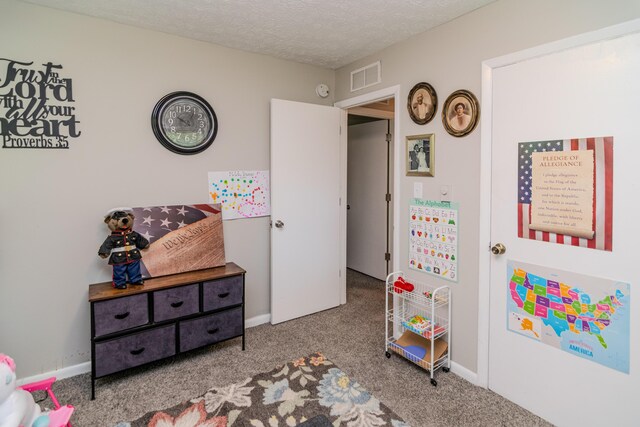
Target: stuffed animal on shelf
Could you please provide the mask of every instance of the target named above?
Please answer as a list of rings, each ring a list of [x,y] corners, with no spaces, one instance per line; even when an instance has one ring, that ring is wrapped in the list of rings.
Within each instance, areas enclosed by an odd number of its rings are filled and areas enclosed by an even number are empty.
[[[132,230],[135,217],[131,208],[115,208],[108,212],[104,220],[111,232],[100,248],[98,253],[100,257],[105,258],[109,257],[109,263],[113,268],[113,287],[117,289],[127,289],[127,279],[133,285],[144,285],[140,270],[140,261],[142,257],[140,250],[148,247],[150,243],[145,237]]]
[[[41,409],[35,402],[31,393],[16,386],[16,365],[12,358],[4,354],[0,353],[0,427],[60,427],[66,425],[73,411],[73,407],[69,406],[65,406],[49,412],[41,413]]]

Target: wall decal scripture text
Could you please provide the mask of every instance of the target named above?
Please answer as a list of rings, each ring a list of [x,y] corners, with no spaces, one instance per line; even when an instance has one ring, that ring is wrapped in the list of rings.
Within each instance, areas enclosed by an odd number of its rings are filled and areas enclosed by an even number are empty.
[[[81,131],[77,128],[80,122],[76,119],[75,108],[69,104],[74,103],[71,79],[61,76],[62,65],[56,65],[51,62],[34,67],[32,62],[21,62],[0,57],[0,134],[2,138],[2,148],[69,149],[69,138],[80,137]]]

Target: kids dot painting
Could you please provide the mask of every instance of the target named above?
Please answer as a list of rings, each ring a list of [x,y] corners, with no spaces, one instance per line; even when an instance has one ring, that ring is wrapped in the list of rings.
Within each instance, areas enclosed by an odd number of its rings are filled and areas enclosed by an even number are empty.
[[[225,220],[266,216],[270,215],[270,204],[269,171],[220,171],[208,173],[209,188],[209,200],[213,203],[222,203],[222,219]]]

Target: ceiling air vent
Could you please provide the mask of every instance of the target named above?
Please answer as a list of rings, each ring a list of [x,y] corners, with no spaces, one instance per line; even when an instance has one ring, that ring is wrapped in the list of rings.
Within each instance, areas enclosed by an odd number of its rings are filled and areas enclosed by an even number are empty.
[[[351,72],[351,92],[352,92],[377,84],[381,82],[380,60],[374,63],[358,69]]]

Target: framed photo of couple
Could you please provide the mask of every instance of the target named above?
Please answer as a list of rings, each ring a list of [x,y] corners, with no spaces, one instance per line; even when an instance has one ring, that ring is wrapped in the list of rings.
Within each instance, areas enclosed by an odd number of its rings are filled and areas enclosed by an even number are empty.
[[[435,134],[431,134],[415,135],[406,137],[406,176],[418,176],[433,177],[435,174],[435,158],[434,154]]]

